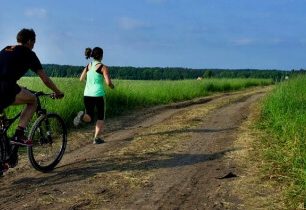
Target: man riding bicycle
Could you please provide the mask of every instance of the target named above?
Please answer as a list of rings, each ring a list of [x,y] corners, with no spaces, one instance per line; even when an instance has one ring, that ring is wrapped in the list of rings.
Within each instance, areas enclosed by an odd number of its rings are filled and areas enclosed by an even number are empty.
[[[17,81],[26,74],[26,72],[30,69],[37,74],[45,85],[54,92],[54,98],[62,98],[64,95],[47,75],[43,69],[41,64],[37,56],[32,50],[34,46],[36,38],[36,35],[33,29],[22,29],[17,35],[17,40],[18,44],[13,46],[8,46],[0,51],[0,113],[7,107],[11,105],[17,105],[26,104],[26,105],[20,117],[19,124],[11,141],[12,144],[27,146],[32,146],[32,141],[27,139],[27,138],[24,134],[24,130],[35,112],[37,104],[35,96],[28,90],[18,85]]]

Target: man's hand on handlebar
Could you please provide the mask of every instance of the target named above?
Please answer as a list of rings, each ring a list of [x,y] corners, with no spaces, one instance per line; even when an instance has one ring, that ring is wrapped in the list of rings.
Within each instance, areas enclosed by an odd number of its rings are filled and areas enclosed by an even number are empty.
[[[64,97],[64,93],[60,92],[54,92],[53,94],[52,92],[51,98],[56,99],[60,99]]]

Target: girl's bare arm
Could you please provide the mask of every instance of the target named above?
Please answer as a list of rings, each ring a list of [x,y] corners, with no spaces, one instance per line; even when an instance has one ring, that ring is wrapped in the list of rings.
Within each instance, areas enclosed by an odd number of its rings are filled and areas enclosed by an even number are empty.
[[[87,72],[88,70],[88,66],[86,66],[83,70],[83,71],[80,77],[80,81],[83,81],[86,77]]]
[[[114,86],[109,75],[109,71],[107,66],[104,65],[102,68],[102,73],[103,73],[106,84],[112,89],[114,88]]]

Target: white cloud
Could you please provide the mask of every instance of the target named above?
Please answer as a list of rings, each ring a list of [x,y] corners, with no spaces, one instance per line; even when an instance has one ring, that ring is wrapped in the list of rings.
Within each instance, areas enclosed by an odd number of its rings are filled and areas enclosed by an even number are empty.
[[[306,39],[300,39],[299,41],[302,45],[306,45]]]
[[[89,18],[84,18],[84,21],[92,23],[96,22],[94,21],[96,20],[92,17],[87,17]]]
[[[26,9],[24,13],[25,16],[30,17],[41,18],[45,18],[47,15],[47,11],[45,9],[41,8],[32,8],[30,9]]]
[[[233,40],[233,43],[236,45],[242,46],[249,45],[254,43],[254,40],[249,38],[241,38],[239,39]]]
[[[123,17],[118,20],[118,24],[121,29],[127,30],[131,30],[139,28],[147,27],[147,26],[144,22],[133,18],[127,17]]]
[[[271,41],[272,44],[277,44],[275,45],[279,44],[283,42],[283,40],[279,38],[273,38]]]
[[[158,4],[164,3],[170,0],[145,0],[149,3]]]

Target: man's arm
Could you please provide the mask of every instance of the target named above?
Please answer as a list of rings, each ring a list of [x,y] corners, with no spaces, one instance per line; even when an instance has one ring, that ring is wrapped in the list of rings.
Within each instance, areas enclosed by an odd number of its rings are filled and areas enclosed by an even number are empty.
[[[56,94],[57,98],[59,98],[63,96],[64,94],[65,93],[61,92],[51,79],[50,79],[43,69],[37,70],[37,74],[46,86],[50,89]]]

